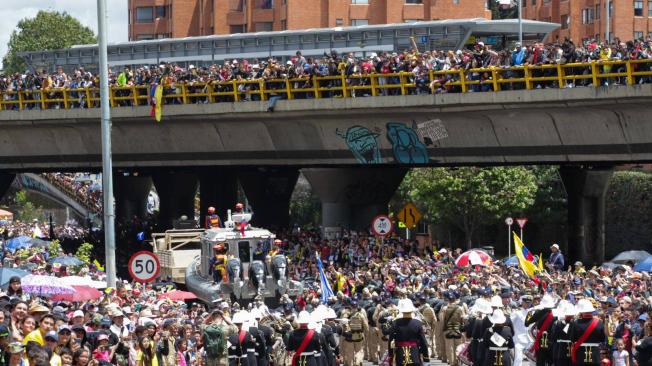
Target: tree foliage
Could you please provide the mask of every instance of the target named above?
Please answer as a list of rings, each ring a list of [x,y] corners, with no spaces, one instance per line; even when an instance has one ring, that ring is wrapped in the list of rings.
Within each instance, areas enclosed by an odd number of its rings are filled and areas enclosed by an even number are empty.
[[[310,228],[318,226],[321,220],[321,203],[319,199],[313,191],[310,185],[304,177],[300,176],[297,184],[292,194],[290,201],[290,218],[292,223],[298,225],[303,228]]]
[[[27,18],[20,20],[16,28],[11,35],[8,46],[8,51],[3,60],[4,71],[8,73],[23,72],[26,70],[26,64],[18,54],[20,52],[45,50],[66,48],[73,45],[84,44],[91,44],[97,42],[95,35],[91,29],[83,25],[75,18],[65,12],[47,11],[39,11],[35,18]]]
[[[76,257],[81,260],[87,263],[90,263],[91,256],[93,249],[93,244],[85,242],[80,245],[77,250],[75,254]]]
[[[503,217],[521,213],[533,204],[537,190],[536,180],[532,170],[524,167],[496,167],[490,168],[463,167],[459,168],[423,168],[411,170],[406,176],[399,190],[421,207],[431,221],[445,221],[458,227],[465,233],[465,240],[468,248],[472,247],[472,239],[474,231],[484,224],[491,223]]]
[[[15,202],[18,219],[24,222],[31,222],[35,220],[40,220],[44,218],[44,213],[41,207],[37,206],[28,199],[26,191],[22,190],[16,192],[15,198]]]

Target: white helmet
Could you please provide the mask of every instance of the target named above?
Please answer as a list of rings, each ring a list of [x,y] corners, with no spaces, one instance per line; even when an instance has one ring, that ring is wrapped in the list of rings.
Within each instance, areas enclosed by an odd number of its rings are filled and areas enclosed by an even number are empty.
[[[297,321],[298,324],[309,324],[311,320],[311,316],[310,313],[304,310],[305,311],[302,311],[298,314]]]

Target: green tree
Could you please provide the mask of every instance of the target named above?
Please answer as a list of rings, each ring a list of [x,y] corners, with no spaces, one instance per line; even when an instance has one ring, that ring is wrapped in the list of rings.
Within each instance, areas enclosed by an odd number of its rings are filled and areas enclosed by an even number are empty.
[[[304,229],[308,229],[317,226],[321,220],[321,203],[318,197],[314,193],[308,181],[301,175],[292,194],[290,201],[290,218],[292,223],[297,224]]]
[[[75,18],[65,12],[47,11],[39,11],[35,18],[26,18],[19,21],[16,29],[12,33],[8,45],[8,51],[3,60],[4,71],[8,73],[23,72],[27,69],[24,60],[17,54],[20,52],[46,50],[67,48],[73,45],[84,44],[92,44],[97,42],[95,35],[91,29],[83,25]]]
[[[421,207],[431,220],[445,221],[458,227],[464,232],[467,248],[471,248],[474,231],[484,224],[492,223],[504,216],[521,213],[533,204],[537,188],[535,176],[530,169],[523,167],[496,167],[490,168],[463,167],[459,168],[423,168],[410,170],[399,189]]]
[[[80,245],[77,250],[75,254],[76,257],[81,260],[87,263],[90,263],[90,260],[93,249],[93,244],[85,242]]]
[[[44,214],[42,208],[39,206],[37,206],[28,199],[26,190],[21,190],[16,192],[15,198],[16,210],[18,214],[18,219],[24,222],[31,222],[36,219],[36,220],[40,220],[44,218]]]

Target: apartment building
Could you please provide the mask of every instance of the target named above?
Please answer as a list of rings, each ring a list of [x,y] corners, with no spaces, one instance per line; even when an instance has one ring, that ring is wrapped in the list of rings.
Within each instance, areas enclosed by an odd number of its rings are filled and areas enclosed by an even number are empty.
[[[359,25],[399,23],[427,20],[474,18],[491,18],[491,13],[487,8],[487,0],[129,0],[129,39],[133,40],[183,37],[265,31],[275,31]]]
[[[601,40],[606,39],[606,0],[523,0],[523,18],[559,23],[562,27],[552,33],[548,40],[553,41],[558,38],[562,40],[567,36],[575,42],[593,38]],[[652,0],[609,0],[610,12],[610,39],[618,38],[623,41],[649,37],[652,32]]]

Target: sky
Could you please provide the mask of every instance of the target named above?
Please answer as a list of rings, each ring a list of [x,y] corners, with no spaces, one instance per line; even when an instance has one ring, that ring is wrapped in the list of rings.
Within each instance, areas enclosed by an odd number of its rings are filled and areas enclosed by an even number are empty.
[[[39,10],[44,10],[65,11],[77,19],[83,24],[89,27],[97,34],[97,27],[96,0],[1,0],[2,4],[0,8],[0,19],[4,19],[0,23],[0,62],[6,53],[9,40],[12,32],[16,27],[19,20],[34,17]],[[109,19],[108,26],[108,43],[124,41],[128,41],[128,17],[127,0],[106,0]]]

